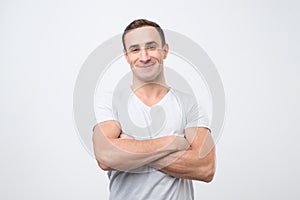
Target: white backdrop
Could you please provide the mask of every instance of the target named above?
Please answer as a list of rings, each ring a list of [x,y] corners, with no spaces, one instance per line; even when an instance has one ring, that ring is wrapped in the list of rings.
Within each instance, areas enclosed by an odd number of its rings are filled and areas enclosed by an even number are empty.
[[[194,182],[196,199],[248,200],[259,199],[300,199],[298,186],[300,163],[298,154],[300,148],[298,144],[300,129],[298,123],[300,110],[298,105],[300,94],[299,68],[300,2],[289,0],[216,1],[144,1],[111,1],[47,0],[0,0],[0,89],[1,93],[0,116],[0,178],[1,189],[0,199],[10,200],[21,199],[36,200],[71,199],[75,200],[86,199],[108,199],[108,180],[106,174],[98,168],[94,160],[82,146],[74,125],[72,106],[74,84],[81,66],[89,54],[103,42],[115,35],[121,33],[127,24],[137,18],[147,18],[157,22],[164,28],[184,34],[199,44],[208,54],[216,65],[224,84],[227,106],[226,120],[221,139],[217,142],[217,170],[214,181],[209,184]]]

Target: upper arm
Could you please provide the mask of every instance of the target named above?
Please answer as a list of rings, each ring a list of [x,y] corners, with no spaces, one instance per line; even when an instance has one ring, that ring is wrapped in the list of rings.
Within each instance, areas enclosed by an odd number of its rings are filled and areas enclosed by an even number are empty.
[[[99,155],[101,155],[104,146],[109,146],[110,142],[109,143],[108,139],[115,139],[120,137],[121,131],[120,126],[118,122],[113,120],[109,120],[111,121],[107,121],[96,124],[93,130],[93,143],[94,151],[96,158],[98,164],[101,169],[106,170],[111,170],[111,168],[107,167],[100,159]]]
[[[192,150],[198,153],[199,157],[199,158],[203,158],[207,156],[214,158],[214,153],[215,147],[214,142],[209,129],[204,127],[196,127],[192,128],[189,128],[185,129],[185,136],[191,146],[191,150]]]
[[[194,177],[196,180],[206,181],[204,182],[209,182],[213,179],[215,171],[215,145],[209,129],[201,127],[196,127],[198,128],[189,128],[185,130],[185,133],[187,138],[191,145],[191,147],[190,151],[193,158],[193,163],[194,169],[197,169],[192,173],[194,173],[198,174]]]
[[[191,145],[191,149],[198,152],[199,153],[203,156],[214,150],[214,143],[209,129],[210,125],[208,116],[204,108],[200,105],[198,103],[195,98],[190,98],[187,100],[186,107],[186,118],[187,124],[186,122],[184,133],[186,138],[190,144]]]
[[[111,139],[115,139],[119,137],[121,133],[121,129],[119,123],[117,121],[113,120],[108,120],[110,121],[107,121],[96,124],[93,130],[94,134],[94,137],[96,137],[100,134],[106,137]]]
[[[110,121],[107,121],[99,123],[94,127],[93,132],[93,142],[94,152],[96,156],[103,152],[104,149],[110,149],[112,144],[111,144],[110,140],[119,138],[119,137],[121,133],[121,129],[118,122],[113,120],[108,120]]]

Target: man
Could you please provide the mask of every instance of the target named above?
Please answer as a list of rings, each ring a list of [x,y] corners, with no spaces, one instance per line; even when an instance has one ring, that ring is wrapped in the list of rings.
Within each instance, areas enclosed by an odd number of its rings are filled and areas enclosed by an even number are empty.
[[[101,169],[108,171],[110,182],[110,199],[115,200],[122,199],[139,200],[150,199],[161,200],[176,199],[185,200],[194,199],[192,180],[210,182],[213,178],[215,167],[215,156],[214,145],[210,133],[207,117],[192,96],[169,87],[165,82],[163,61],[168,55],[169,47],[165,40],[164,34],[160,26],[153,22],[139,18],[128,25],[123,34],[124,55],[132,71],[132,84],[113,94],[103,95],[96,104],[95,111],[98,124],[94,128],[93,140],[95,156]],[[124,95],[127,87],[131,91],[130,95]]]

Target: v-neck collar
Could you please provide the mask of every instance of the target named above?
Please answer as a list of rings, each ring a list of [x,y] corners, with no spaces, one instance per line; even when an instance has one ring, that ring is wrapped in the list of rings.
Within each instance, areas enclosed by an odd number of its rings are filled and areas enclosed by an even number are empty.
[[[148,109],[150,109],[155,106],[160,105],[166,100],[172,91],[172,89],[173,88],[169,87],[169,91],[159,100],[161,101],[159,101],[153,105],[151,106],[146,105],[134,92],[132,94],[133,96],[140,104]]]

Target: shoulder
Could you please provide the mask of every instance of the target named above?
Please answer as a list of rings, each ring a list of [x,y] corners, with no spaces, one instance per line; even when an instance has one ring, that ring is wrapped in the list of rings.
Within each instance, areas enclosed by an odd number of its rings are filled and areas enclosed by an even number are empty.
[[[205,124],[209,124],[208,116],[206,111],[203,106],[199,104],[198,99],[194,96],[196,95],[185,92],[181,91],[180,91],[176,89],[172,89],[172,92],[177,99],[177,100],[179,103],[185,116],[192,121],[198,119],[196,120],[201,119],[201,121],[205,121]]]
[[[184,92],[174,88],[171,88],[171,92],[174,98],[176,98],[179,103],[184,107],[190,107],[198,103],[197,102],[197,101],[194,95],[190,93]]]

